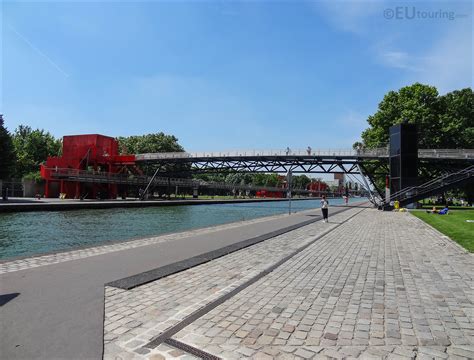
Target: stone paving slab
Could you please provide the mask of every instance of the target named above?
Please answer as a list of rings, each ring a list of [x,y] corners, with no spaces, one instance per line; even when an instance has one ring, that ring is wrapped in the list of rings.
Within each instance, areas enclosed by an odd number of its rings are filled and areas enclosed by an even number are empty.
[[[180,331],[174,338],[180,341],[226,359],[242,358],[265,359],[307,358],[422,359],[474,359],[474,323],[473,288],[474,268],[473,255],[452,244],[451,240],[441,235],[408,213],[390,213],[373,210],[366,210],[298,254],[271,273]],[[160,345],[150,353],[142,354],[141,358],[151,358],[155,355],[173,357],[165,345]]]
[[[361,211],[361,209],[351,209],[331,217],[331,223],[317,222],[268,240],[182,272],[127,291],[107,286],[106,291],[104,333],[104,358],[132,358],[142,354],[136,352],[146,352],[141,347],[152,339],[212,301],[222,296],[278,261],[323,233],[334,228],[338,223]],[[160,350],[160,356],[168,352]]]

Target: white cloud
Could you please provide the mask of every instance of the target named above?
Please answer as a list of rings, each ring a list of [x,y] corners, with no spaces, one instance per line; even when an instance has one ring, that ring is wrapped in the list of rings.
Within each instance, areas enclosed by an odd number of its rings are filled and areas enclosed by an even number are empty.
[[[409,70],[416,71],[418,70],[417,65],[420,59],[410,56],[407,52],[399,51],[384,51],[379,54],[379,58],[382,63],[390,67]]]
[[[376,0],[348,0],[346,1],[323,1],[311,2],[311,5],[316,12],[321,15],[334,27],[340,30],[360,34],[367,32],[367,26],[370,18],[377,14],[382,14],[385,3],[384,1]]]
[[[340,116],[336,120],[339,124],[353,128],[360,128],[361,126],[365,126],[366,124],[367,115],[365,115],[361,113],[351,109],[346,111]]]
[[[420,70],[417,77],[418,81],[431,84],[437,87],[440,93],[445,93],[457,89],[473,86],[473,58],[472,31],[465,31],[466,28],[455,28],[444,35],[432,48],[424,59],[420,63]]]
[[[455,26],[434,42],[433,46],[422,54],[415,54],[392,47],[385,48],[379,47],[376,51],[379,62],[388,67],[399,69],[406,72],[401,74],[401,79],[404,84],[410,84],[415,82],[419,82],[435,86],[441,94],[457,89],[468,87],[472,87],[473,83],[472,54],[472,34],[465,27]]]
[[[375,53],[376,61],[389,68],[398,69],[400,73],[400,85],[407,85],[418,81],[424,83],[436,86],[441,94],[460,88],[472,87],[473,81],[472,9],[464,6],[455,7],[457,13],[467,14],[466,17],[457,18],[451,21],[444,19],[428,21],[439,21],[439,26],[445,29],[441,36],[433,35],[433,45],[426,50],[421,50],[426,44],[421,44],[415,50],[406,48],[403,44],[416,30],[410,27],[411,23],[402,24],[388,21],[384,24],[384,9],[404,4],[384,1],[370,0],[350,0],[346,1],[332,1],[312,2],[311,6],[319,15],[326,19],[331,26],[339,30],[350,32],[367,40],[367,44]],[[427,1],[427,10],[433,4]],[[412,4],[420,4],[425,1],[417,1]]]

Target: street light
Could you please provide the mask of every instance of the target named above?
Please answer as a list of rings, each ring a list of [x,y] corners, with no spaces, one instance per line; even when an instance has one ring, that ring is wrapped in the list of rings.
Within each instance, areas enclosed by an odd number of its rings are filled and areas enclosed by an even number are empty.
[[[291,196],[292,178],[292,173],[289,169],[286,175],[287,179],[287,196],[289,200],[289,216],[291,213]]]

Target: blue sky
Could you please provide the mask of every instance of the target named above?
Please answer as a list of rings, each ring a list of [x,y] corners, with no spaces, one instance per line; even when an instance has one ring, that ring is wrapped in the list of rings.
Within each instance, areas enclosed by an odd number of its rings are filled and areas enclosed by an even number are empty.
[[[314,2],[298,1],[287,2],[261,1],[231,2],[226,1],[130,2],[2,2],[2,46],[1,109],[10,132],[20,124],[46,129],[58,137],[69,134],[96,133],[113,136],[136,135],[160,131],[176,135],[187,151],[239,149],[303,148],[349,148],[367,126],[366,117],[374,112],[385,93],[417,81],[436,86],[441,93],[472,86],[472,6],[470,2],[399,2],[365,1]],[[402,8],[398,18],[386,19],[398,7]],[[422,17],[436,12],[440,14],[435,20]],[[413,9],[419,13],[412,19],[408,19]]]

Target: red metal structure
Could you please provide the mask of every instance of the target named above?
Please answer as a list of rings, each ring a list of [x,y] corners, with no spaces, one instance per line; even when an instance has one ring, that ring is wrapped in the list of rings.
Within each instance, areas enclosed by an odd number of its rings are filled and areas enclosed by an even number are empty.
[[[327,184],[318,180],[314,180],[309,184],[307,186],[307,191],[308,189],[311,193],[311,196],[321,197],[321,193],[325,193],[329,190]]]
[[[103,173],[119,174],[128,171],[130,167],[134,168],[135,172],[140,172],[135,166],[135,155],[119,155],[119,146],[118,141],[114,138],[96,134],[85,135],[63,136],[62,157],[48,157],[46,163],[41,165],[40,171],[42,179],[45,179],[45,197],[57,197],[61,193],[66,194],[65,198],[95,198],[99,197],[104,198],[116,198],[118,194],[118,184],[110,183],[86,183],[79,181],[67,181],[58,177],[58,169],[66,170],[71,172],[83,170],[93,171],[99,175]]]
[[[284,192],[278,191],[260,190],[256,192],[256,197],[259,198],[284,198],[285,196]]]

